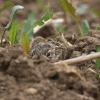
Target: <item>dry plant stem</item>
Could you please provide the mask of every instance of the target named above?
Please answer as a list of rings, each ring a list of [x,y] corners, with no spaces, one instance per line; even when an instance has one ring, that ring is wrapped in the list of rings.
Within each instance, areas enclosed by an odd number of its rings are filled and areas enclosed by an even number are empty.
[[[73,45],[67,41],[64,36],[62,32],[61,34],[61,38],[64,43],[65,46],[68,47]]]
[[[53,64],[57,64],[55,65],[60,64],[62,63],[72,65],[73,64],[77,64],[81,62],[88,61],[94,59],[100,58],[100,52],[96,52],[96,53],[82,56],[70,59],[62,61],[60,61]]]
[[[64,16],[65,24],[68,24],[68,20],[69,22],[68,17],[65,11],[64,12]]]
[[[1,39],[1,46],[3,43],[3,39],[5,35],[6,31],[6,29],[4,29]]]

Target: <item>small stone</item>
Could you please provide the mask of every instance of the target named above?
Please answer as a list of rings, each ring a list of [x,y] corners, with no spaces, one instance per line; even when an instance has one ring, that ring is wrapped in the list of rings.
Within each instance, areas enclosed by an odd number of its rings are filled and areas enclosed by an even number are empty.
[[[37,93],[37,90],[34,88],[29,88],[25,90],[27,92],[25,93],[31,94],[32,94],[32,95]]]

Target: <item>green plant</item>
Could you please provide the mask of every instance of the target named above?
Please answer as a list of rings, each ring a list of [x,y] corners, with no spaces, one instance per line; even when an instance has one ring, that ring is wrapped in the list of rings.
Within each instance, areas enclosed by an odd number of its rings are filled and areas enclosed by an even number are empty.
[[[87,35],[85,34],[87,33],[90,31],[90,27],[88,21],[87,20],[83,20],[81,23],[80,28],[81,26],[81,36]]]
[[[33,31],[34,24],[36,21],[35,15],[36,14],[33,13],[29,14],[23,25],[22,31],[20,37],[19,35],[20,40],[19,38],[20,42],[20,43],[23,49],[25,54],[28,54],[29,50],[30,46],[29,48],[30,44],[30,41],[32,37],[33,33],[32,31]]]
[[[76,19],[77,19],[78,16],[76,15],[76,11],[74,7],[73,7],[71,3],[70,4],[68,0],[59,0],[60,2],[61,7],[62,7],[65,12],[70,14],[70,15]]]
[[[65,13],[67,13],[72,17],[73,17],[77,24],[79,25],[79,16],[76,15],[76,10],[71,3],[67,0],[59,0],[60,4],[63,9]]]
[[[39,28],[43,26],[47,21],[51,19],[53,15],[53,11],[50,9],[48,8],[50,7],[46,7],[44,10],[44,14],[43,15],[40,19],[35,21],[33,29],[33,34],[35,34],[35,28],[39,27]]]
[[[96,78],[99,79],[100,79],[100,72],[97,72],[96,74]]]
[[[96,62],[96,67],[99,68],[100,68],[100,59],[97,59]],[[100,45],[96,46],[96,51],[99,52],[100,52]]]
[[[96,30],[100,31],[100,25],[99,23],[96,27]]]
[[[85,35],[85,33],[89,32],[90,29],[89,24],[87,20],[83,20],[81,23],[80,18],[76,13],[76,10],[71,3],[67,0],[59,0],[60,2],[61,7],[63,8],[64,12],[69,14],[75,21],[78,28],[81,36]]]
[[[14,21],[11,26],[10,31],[9,29],[8,39],[10,43],[10,44],[14,44],[17,43],[17,35],[18,27],[18,23],[15,21]]]
[[[21,37],[21,44],[25,54],[28,54],[29,50],[30,46],[29,48],[30,44],[30,39],[28,33],[23,33]]]
[[[7,26],[4,28],[8,30],[11,26],[13,21],[14,21],[14,20],[16,16],[16,12],[19,10],[25,9],[24,8],[24,7],[20,5],[16,5],[18,6],[14,6],[12,9],[12,10],[9,23],[8,22]]]
[[[35,28],[36,16],[35,18],[35,13],[31,12],[33,13],[30,13],[25,21],[23,26],[22,33],[28,33],[31,38],[33,33],[33,31],[32,33],[34,26]]]
[[[16,14],[17,11],[23,9],[25,7],[18,5],[16,7],[15,5],[12,9],[12,10],[9,23],[4,27],[4,31],[1,38],[1,46],[2,44],[2,43],[4,36],[6,32],[6,31],[10,29],[12,25],[13,20],[14,21]],[[8,36],[11,37],[13,36]]]
[[[61,25],[57,25],[59,26],[56,26],[57,31],[60,33],[64,33],[65,31],[65,27]]]
[[[16,12],[19,10],[24,8],[23,6],[17,5],[18,6],[14,6],[12,9],[12,13],[11,14],[9,23],[5,26],[7,27],[4,27],[4,31],[2,35],[1,42],[2,45],[2,41],[4,37],[6,31],[9,31],[8,38],[8,39],[10,43],[10,44],[14,44],[18,42],[20,42],[21,45],[23,49],[25,54],[27,54],[29,51],[30,41],[34,32],[33,31],[36,26],[40,26],[40,27],[45,24],[45,22],[49,20],[52,16],[53,15],[52,11],[48,8],[45,8],[44,12],[45,12],[43,16],[38,20],[36,20],[35,15],[34,13],[31,13],[25,21],[22,28],[21,27],[21,31],[20,33],[22,34],[17,34],[18,30],[19,30],[18,26],[19,26],[18,22],[14,20],[16,16]]]
[[[36,25],[43,26],[41,25],[45,24],[45,22],[52,18],[53,14],[52,10],[48,7],[45,7],[43,16],[38,20],[34,23],[34,26],[38,26]]]
[[[22,46],[25,53],[27,54],[29,50],[30,41],[31,39],[34,35],[32,34],[36,34],[34,32],[34,28],[38,26],[42,27],[42,25],[44,25],[46,21],[48,21],[53,15],[52,11],[47,7],[46,7],[44,11],[44,15],[38,20],[36,20],[35,15],[34,13],[31,13],[28,17],[24,24],[22,31],[22,35],[20,37],[21,42],[20,40],[20,42]]]

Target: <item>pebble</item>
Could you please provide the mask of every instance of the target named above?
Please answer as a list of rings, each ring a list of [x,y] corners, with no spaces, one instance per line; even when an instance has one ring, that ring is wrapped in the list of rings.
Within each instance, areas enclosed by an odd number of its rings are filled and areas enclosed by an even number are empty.
[[[29,88],[25,90],[26,93],[31,94],[32,94],[32,95],[37,93],[37,90],[34,88]]]

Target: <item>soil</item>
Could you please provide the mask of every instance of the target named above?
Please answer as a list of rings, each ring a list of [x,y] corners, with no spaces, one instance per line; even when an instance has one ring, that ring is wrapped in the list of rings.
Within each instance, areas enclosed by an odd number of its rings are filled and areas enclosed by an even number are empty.
[[[32,59],[29,57],[24,56],[24,54],[22,54],[22,51],[20,47],[18,50],[18,47],[12,47],[8,48],[0,48],[0,99],[3,100],[33,100],[31,99],[38,100],[67,100],[99,100],[100,98],[99,91],[100,93],[99,81],[97,80],[96,79],[94,74],[90,72],[82,72],[79,68],[75,66],[63,65],[56,66],[52,63],[48,61],[49,60],[44,57],[36,58]]]
[[[20,45],[15,45],[11,46],[7,44],[6,46],[4,43],[4,47],[0,47],[0,100],[100,100],[100,78],[96,76],[98,71],[99,73],[99,68],[98,70],[96,69],[95,60],[91,60],[86,62],[82,62],[78,64],[74,65],[61,64],[57,65],[53,63],[61,60],[65,60],[67,59],[89,54],[96,52],[96,47],[100,42],[100,32],[92,30],[85,36],[81,37],[77,34],[73,34],[78,32],[75,29],[74,31],[75,25],[71,23],[71,28],[67,31],[64,34],[65,41],[62,41],[60,34],[57,36],[56,32],[52,24],[45,26],[48,28],[42,28],[32,40],[30,47],[30,51],[28,55],[25,55]],[[73,46],[66,47],[66,41],[67,41]],[[28,2],[36,3],[34,2],[36,1],[32,2],[32,0],[26,0],[25,6]],[[28,12],[24,12],[26,13],[22,13],[23,17],[24,15],[25,17]],[[0,21],[1,24],[6,22],[6,20],[2,21]],[[26,5],[28,6],[31,4],[30,3]],[[93,20],[93,17],[89,19]],[[42,31],[45,34],[41,34]],[[55,8],[55,12],[56,10],[58,8]],[[91,27],[92,25],[93,21],[92,23],[91,21]],[[54,32],[56,34],[51,34]],[[47,33],[50,35],[45,35]],[[97,23],[95,20],[94,18],[95,23]]]

